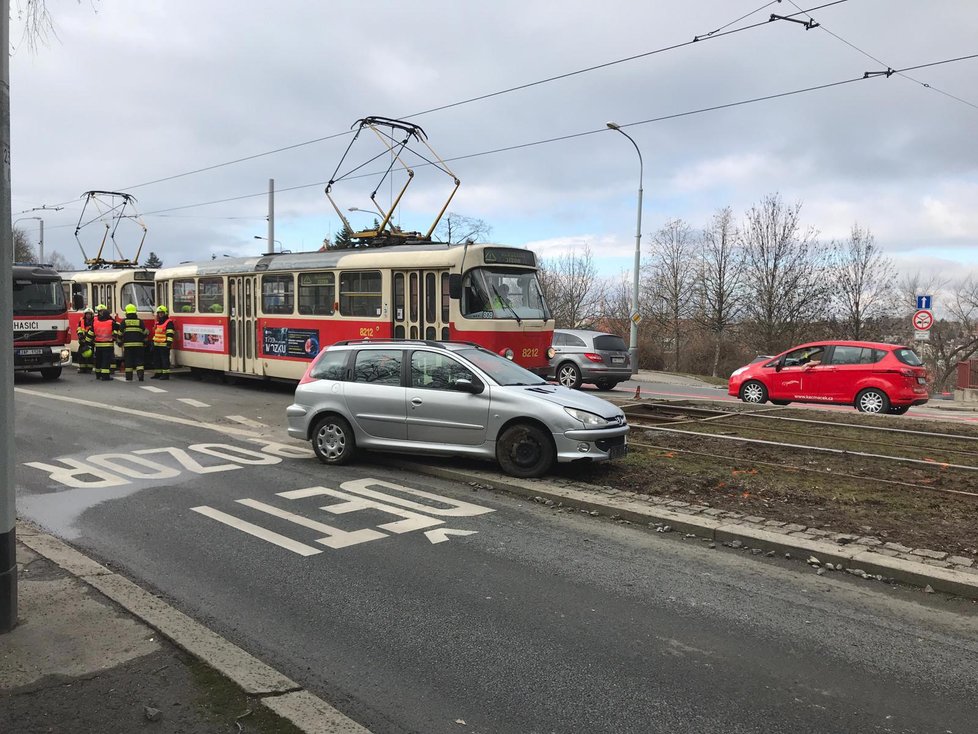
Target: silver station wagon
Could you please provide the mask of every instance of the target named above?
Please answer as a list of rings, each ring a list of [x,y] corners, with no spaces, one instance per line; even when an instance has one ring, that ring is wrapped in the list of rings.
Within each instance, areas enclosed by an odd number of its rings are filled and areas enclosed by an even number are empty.
[[[434,455],[460,455],[497,460],[504,472],[521,478],[546,475],[555,462],[602,461],[626,455],[628,426],[622,410],[603,399],[547,382],[509,360],[471,343],[393,340],[339,342],[318,354],[295,391],[294,404],[287,408],[289,436],[310,441],[318,458],[325,464],[346,464],[359,449]]]

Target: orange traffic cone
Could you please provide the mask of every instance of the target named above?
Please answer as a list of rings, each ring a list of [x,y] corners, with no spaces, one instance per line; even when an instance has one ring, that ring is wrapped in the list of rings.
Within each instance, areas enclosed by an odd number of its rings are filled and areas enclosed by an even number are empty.
[[[640,385],[636,387],[636,388],[634,396],[634,399],[641,399],[641,387]]]

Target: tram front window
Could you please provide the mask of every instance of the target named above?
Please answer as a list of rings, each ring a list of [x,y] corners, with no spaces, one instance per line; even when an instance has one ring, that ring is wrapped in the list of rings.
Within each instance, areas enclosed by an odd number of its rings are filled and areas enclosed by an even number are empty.
[[[550,319],[551,315],[544,298],[536,273],[531,271],[516,271],[500,269],[477,268],[468,272],[463,279],[461,305],[462,313],[466,318],[479,319]]]
[[[155,292],[152,284],[146,283],[134,283],[125,284],[122,288],[122,298],[123,304],[135,304],[139,312],[153,312],[155,309]]]

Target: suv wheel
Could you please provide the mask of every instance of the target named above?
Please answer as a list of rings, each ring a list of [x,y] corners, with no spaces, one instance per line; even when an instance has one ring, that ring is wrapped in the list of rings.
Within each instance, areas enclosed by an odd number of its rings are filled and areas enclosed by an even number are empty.
[[[768,398],[768,391],[760,381],[752,380],[745,383],[741,388],[740,393],[740,397],[743,402],[754,404],[762,404],[766,402]]]
[[[502,469],[512,476],[524,478],[539,477],[547,473],[554,463],[556,450],[552,438],[543,430],[534,424],[522,423],[506,428],[496,442],[496,458]]]
[[[355,438],[351,428],[346,420],[338,416],[329,415],[322,418],[316,423],[311,436],[312,447],[319,460],[323,463],[329,465],[340,465],[345,464],[352,460],[356,450]]]
[[[557,381],[563,386],[574,389],[578,389],[582,383],[582,377],[581,372],[577,365],[572,362],[565,362],[558,367],[556,373]]]
[[[901,415],[905,414],[911,406],[891,406],[889,410],[889,414]]]
[[[855,406],[859,411],[874,414],[880,414],[889,412],[890,408],[890,402],[888,396],[879,389],[871,388],[861,391],[856,397]]]
[[[608,380],[599,380],[594,383],[598,389],[602,391],[608,391],[613,389],[617,384],[616,382]]]

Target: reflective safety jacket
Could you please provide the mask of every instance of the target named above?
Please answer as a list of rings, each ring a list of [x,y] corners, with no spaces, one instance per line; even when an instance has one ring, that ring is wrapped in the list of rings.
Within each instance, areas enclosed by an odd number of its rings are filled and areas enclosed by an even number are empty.
[[[77,337],[80,351],[86,348],[92,348],[94,345],[94,330],[93,325],[86,325],[83,319],[77,327]]]
[[[167,318],[162,322],[157,321],[154,325],[153,338],[153,346],[162,347],[171,347],[175,337],[175,327],[172,319]]]
[[[149,334],[142,320],[135,314],[127,314],[122,323],[122,347],[140,347],[144,346]]]
[[[112,346],[117,337],[121,335],[121,330],[119,324],[111,315],[104,318],[97,316],[93,323],[94,341],[95,347],[101,347]]]

